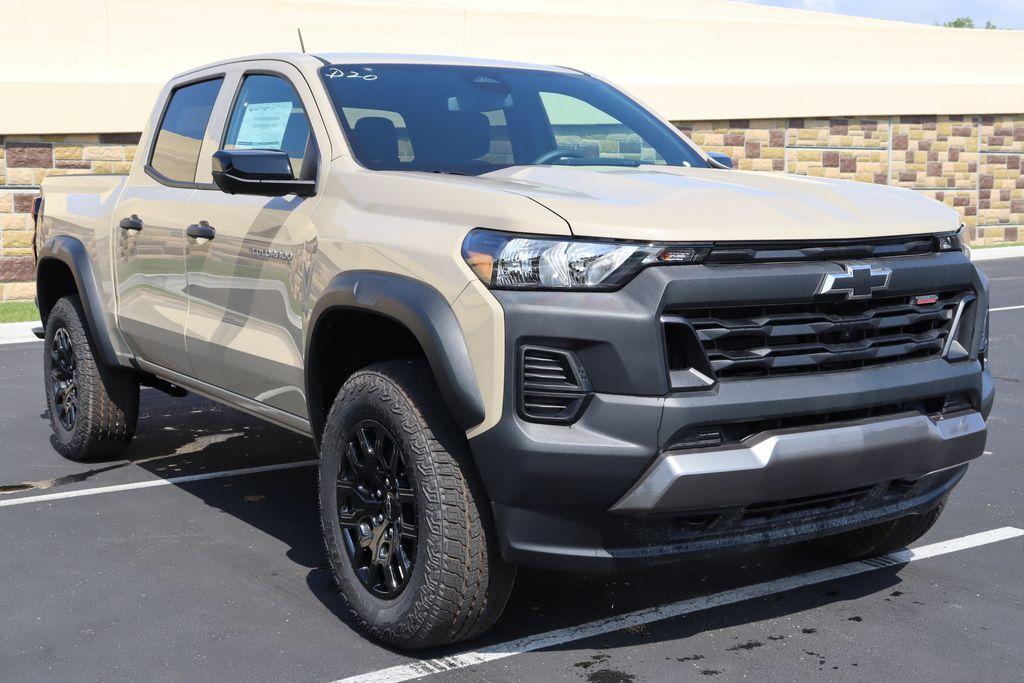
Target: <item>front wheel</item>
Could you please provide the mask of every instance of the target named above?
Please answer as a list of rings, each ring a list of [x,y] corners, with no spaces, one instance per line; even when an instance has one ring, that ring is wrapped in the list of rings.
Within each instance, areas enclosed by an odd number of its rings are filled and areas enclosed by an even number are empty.
[[[495,540],[488,502],[472,467],[465,439],[441,407],[434,383],[425,363],[397,361],[375,364],[350,376],[339,393],[328,416],[321,448],[319,470],[319,495],[322,527],[329,561],[341,595],[359,627],[370,636],[393,646],[411,649],[438,646],[473,637],[488,629],[502,613],[514,580],[515,569],[503,562]]]
[[[44,341],[44,379],[54,446],[63,456],[76,461],[89,461],[116,458],[126,449],[134,434],[137,422],[139,399],[139,382],[135,376],[123,370],[102,365],[97,359],[79,296],[65,296],[54,305],[47,319]]]

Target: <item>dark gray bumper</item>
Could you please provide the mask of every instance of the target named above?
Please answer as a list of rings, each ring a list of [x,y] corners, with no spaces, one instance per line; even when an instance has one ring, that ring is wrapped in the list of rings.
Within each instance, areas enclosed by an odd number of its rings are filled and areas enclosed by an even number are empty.
[[[817,429],[768,432],[735,447],[666,452],[661,454],[635,485],[611,507],[611,512],[626,513],[674,512],[747,505],[752,502],[806,497],[899,479],[917,479],[929,473],[965,463],[983,454],[987,428],[980,412],[972,411],[936,419],[920,414],[870,420]]]
[[[504,558],[516,564],[587,570],[615,567],[620,561],[679,557],[690,552],[786,543],[837,532],[931,509],[960,480],[968,462],[981,454],[985,436],[983,421],[993,406],[993,381],[979,350],[980,326],[975,326],[969,356],[953,362],[936,357],[842,371],[722,380],[681,390],[671,383],[662,313],[669,308],[768,303],[801,304],[809,299],[825,274],[839,268],[834,264],[809,262],[649,268],[616,293],[494,292],[504,311],[507,354],[503,416],[493,428],[470,439],[473,456],[493,506]],[[593,388],[584,412],[571,425],[532,422],[517,411],[518,353],[525,345],[567,350],[578,358]],[[892,294],[970,290],[978,296],[979,311],[988,309],[987,285],[982,274],[959,253],[890,258]],[[757,526],[750,511],[817,495],[850,494],[856,502],[807,515],[774,518],[769,526]],[[685,447],[694,429],[722,426],[723,445],[708,453]],[[691,516],[710,510],[732,525],[693,531]],[[713,461],[703,471],[687,468],[707,454],[706,460],[732,459],[732,466]],[[968,405],[943,414],[947,397]],[[725,432],[749,428],[744,437]]]

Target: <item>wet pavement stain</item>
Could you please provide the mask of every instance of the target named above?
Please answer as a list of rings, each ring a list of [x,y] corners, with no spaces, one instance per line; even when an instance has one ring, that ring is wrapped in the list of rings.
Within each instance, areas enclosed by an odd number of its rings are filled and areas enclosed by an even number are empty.
[[[679,662],[696,661],[700,660],[705,659],[704,655],[697,654],[697,655],[688,656],[684,657],[676,657],[675,660]],[[671,659],[670,657],[665,659]]]
[[[0,484],[0,495],[30,490],[44,490],[83,482],[103,473],[127,467],[131,465],[140,465],[156,461],[170,459],[198,452],[209,446],[222,443],[230,439],[240,436],[244,436],[244,432],[231,432],[231,433],[207,435],[200,436],[170,453],[143,458],[120,461],[112,464],[46,480],[24,482],[13,484]],[[190,464],[190,461],[181,461],[181,465]],[[170,466],[175,469],[181,469],[174,465]]]
[[[593,672],[588,675],[587,680],[591,683],[630,683],[637,679],[634,675],[621,671],[606,669],[602,669]]]
[[[591,656],[591,659],[578,662],[573,665],[577,668],[588,669],[598,664],[606,661],[610,659],[610,655],[604,654],[596,654]]]

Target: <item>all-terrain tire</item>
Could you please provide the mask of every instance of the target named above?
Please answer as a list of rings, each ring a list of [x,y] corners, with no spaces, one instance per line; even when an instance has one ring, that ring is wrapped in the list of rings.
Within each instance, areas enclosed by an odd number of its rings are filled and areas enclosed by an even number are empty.
[[[474,637],[491,627],[503,611],[515,578],[515,568],[504,563],[495,536],[489,503],[472,465],[465,436],[448,417],[426,363],[414,361],[395,361],[375,364],[353,374],[340,389],[327,418],[319,461],[319,497],[323,535],[330,564],[342,597],[357,625],[370,637],[394,647],[409,649],[433,647]],[[354,523],[355,516],[343,501],[352,499],[351,489],[338,482],[352,466],[344,462],[364,425],[390,436],[401,455],[407,500],[415,500],[415,560],[398,595],[380,597],[365,582],[368,571],[357,566],[353,538],[370,539],[368,528]],[[340,517],[346,517],[344,537]]]
[[[941,514],[947,499],[943,498],[931,509],[923,513],[905,516],[883,523],[809,541],[808,546],[816,552],[841,560],[851,560],[886,554],[903,548],[923,536],[935,523]]]
[[[94,343],[85,321],[85,316],[78,296],[65,296],[56,303],[48,316],[44,340],[44,385],[53,437],[52,442],[57,451],[67,458],[77,461],[92,461],[116,458],[126,449],[134,435],[138,417],[139,395],[139,381],[132,373],[103,365],[97,360]]]

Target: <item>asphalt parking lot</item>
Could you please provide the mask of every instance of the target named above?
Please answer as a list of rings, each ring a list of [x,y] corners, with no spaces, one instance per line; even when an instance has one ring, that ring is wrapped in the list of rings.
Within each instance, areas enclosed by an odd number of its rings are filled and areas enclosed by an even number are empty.
[[[1024,662],[1024,536],[1024,477],[1024,258],[983,262],[994,294],[991,352],[998,393],[985,456],[973,466],[938,524],[911,551],[884,561],[833,567],[795,547],[717,558],[612,577],[589,577],[522,570],[505,616],[485,638],[417,659],[367,642],[346,623],[320,548],[310,441],[199,398],[176,399],[145,389],[138,431],[127,460],[86,466],[64,460],[50,447],[37,341],[0,346],[0,673],[4,680],[335,680],[358,675],[367,680],[403,680],[435,671],[436,680],[574,680],[608,683],[656,679],[738,679],[1019,680]]]

